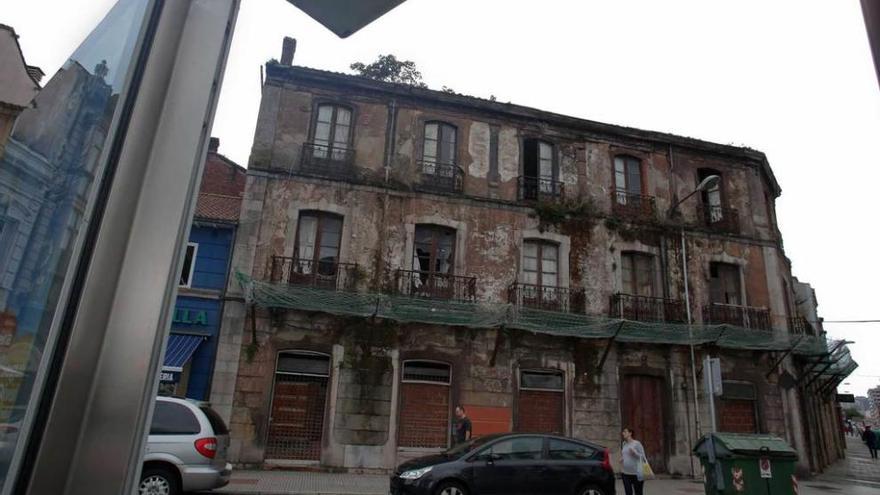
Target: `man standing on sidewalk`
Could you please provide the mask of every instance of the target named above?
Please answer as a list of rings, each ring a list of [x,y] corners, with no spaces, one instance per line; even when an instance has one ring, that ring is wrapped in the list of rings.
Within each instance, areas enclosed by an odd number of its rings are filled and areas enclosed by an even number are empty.
[[[862,435],[862,439],[867,445],[871,455],[872,459],[878,459],[878,438],[877,433],[872,430],[871,426],[866,426],[864,431]]]
[[[455,414],[457,419],[454,425],[453,436],[454,446],[465,442],[471,439],[472,429],[471,421],[467,416],[464,408],[461,404],[455,407]]]

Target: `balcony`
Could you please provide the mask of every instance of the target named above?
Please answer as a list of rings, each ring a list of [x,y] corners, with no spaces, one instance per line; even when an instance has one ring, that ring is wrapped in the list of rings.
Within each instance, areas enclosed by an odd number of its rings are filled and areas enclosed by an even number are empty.
[[[677,323],[687,323],[686,310],[682,301],[657,297],[638,296],[620,293],[611,296],[610,316],[635,321]]]
[[[320,177],[335,179],[351,179],[355,174],[354,158],[355,154],[354,149],[334,147],[322,144],[310,143],[305,143],[302,148],[302,154],[299,171],[303,173]]]
[[[550,311],[580,313],[585,313],[586,302],[584,288],[568,288],[552,286],[540,286],[515,282],[508,287],[508,302],[517,306]]]
[[[737,209],[716,206],[702,205],[699,210],[699,213],[704,225],[716,231],[730,233],[739,233],[739,218]]]
[[[358,264],[342,263],[331,261],[320,261],[308,260],[290,257],[273,256],[270,278],[271,282],[286,283],[290,285],[307,286],[333,290],[355,290],[359,276]]]
[[[476,279],[472,277],[459,276],[432,272],[405,270],[398,269],[395,275],[395,285],[399,294],[407,296],[423,298],[459,301],[464,302],[474,302],[476,298]]]
[[[549,201],[558,201],[564,198],[564,184],[560,181],[549,179],[533,177],[520,176],[518,179],[518,199],[521,201],[534,201],[538,202]]]
[[[816,331],[815,328],[809,320],[801,316],[788,318],[788,326],[790,334],[803,335],[816,335]]]
[[[703,307],[703,318],[706,324],[726,324],[739,326],[747,328],[763,330],[772,330],[770,311],[766,308],[762,308],[718,303],[713,303]]]
[[[652,219],[656,217],[655,197],[638,194],[619,189],[612,189],[612,209],[615,214],[632,218],[643,219]]]
[[[421,189],[438,192],[445,192],[454,193],[463,191],[463,178],[464,174],[462,169],[456,165],[451,163],[442,163],[426,160],[418,160],[418,169],[421,175],[420,184]]]

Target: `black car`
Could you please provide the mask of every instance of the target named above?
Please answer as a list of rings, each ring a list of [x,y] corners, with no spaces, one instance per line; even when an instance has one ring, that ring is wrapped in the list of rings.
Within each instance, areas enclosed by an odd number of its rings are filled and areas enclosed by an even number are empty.
[[[391,495],[615,495],[615,480],[608,449],[588,442],[550,435],[532,434],[504,434],[483,436],[455,447],[441,454],[418,458],[401,464],[391,478]]]

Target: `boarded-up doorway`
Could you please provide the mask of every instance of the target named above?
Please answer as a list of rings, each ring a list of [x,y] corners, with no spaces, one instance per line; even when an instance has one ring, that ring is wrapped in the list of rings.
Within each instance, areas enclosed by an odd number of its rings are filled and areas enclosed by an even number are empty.
[[[330,365],[329,357],[323,354],[300,352],[284,352],[279,355],[276,370],[265,457],[269,459],[320,460]]]
[[[564,406],[565,402],[564,385],[564,380],[562,372],[549,370],[521,370],[517,406],[516,426],[515,431],[522,432],[557,434],[564,435]]]
[[[621,386],[621,410],[623,426],[634,430],[635,438],[643,444],[647,457],[653,469],[658,472],[665,472],[666,464],[666,418],[664,405],[666,401],[664,395],[665,385],[662,377],[632,374],[623,376]]]
[[[429,361],[408,361],[404,363],[401,387],[398,442],[399,447],[414,448],[447,448],[450,424],[449,417],[450,407],[449,403],[451,376],[451,370],[448,364]]]
[[[720,431],[736,433],[758,433],[758,427],[756,413],[756,396],[754,384],[745,382],[723,381],[723,392],[718,413],[719,419]]]

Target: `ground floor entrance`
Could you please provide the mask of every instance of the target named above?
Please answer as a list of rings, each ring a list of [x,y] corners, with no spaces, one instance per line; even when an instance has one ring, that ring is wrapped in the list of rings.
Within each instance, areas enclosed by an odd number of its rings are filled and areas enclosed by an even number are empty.
[[[621,382],[621,413],[622,425],[633,430],[635,436],[643,445],[648,459],[655,471],[661,473],[666,472],[666,448],[667,440],[665,407],[665,383],[663,377],[644,375],[629,374],[623,376]]]

